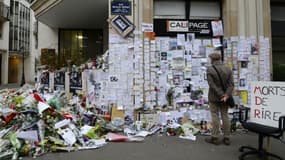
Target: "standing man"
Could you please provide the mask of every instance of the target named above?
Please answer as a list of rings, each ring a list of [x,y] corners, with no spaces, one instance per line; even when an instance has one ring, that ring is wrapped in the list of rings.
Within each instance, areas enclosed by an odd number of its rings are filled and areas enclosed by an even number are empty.
[[[220,143],[219,139],[220,129],[220,120],[219,115],[220,113],[222,121],[223,127],[223,143],[227,145],[230,145],[230,125],[228,115],[228,110],[229,106],[225,103],[226,101],[232,93],[234,88],[234,86],[232,74],[232,70],[224,65],[221,60],[221,56],[220,53],[215,52],[209,55],[211,62],[212,65],[207,68],[207,79],[209,86],[209,90],[208,97],[210,108],[212,119],[212,126],[213,126],[210,138],[206,138],[205,141],[212,144],[219,145]],[[225,92],[224,90],[225,87]]]

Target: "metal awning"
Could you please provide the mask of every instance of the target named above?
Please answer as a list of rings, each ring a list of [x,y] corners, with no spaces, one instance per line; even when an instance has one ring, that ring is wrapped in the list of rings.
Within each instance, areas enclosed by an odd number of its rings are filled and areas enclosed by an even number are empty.
[[[55,28],[76,29],[99,29],[104,27],[107,22],[108,14],[108,0],[36,0],[31,6],[35,13],[36,18],[41,22]]]

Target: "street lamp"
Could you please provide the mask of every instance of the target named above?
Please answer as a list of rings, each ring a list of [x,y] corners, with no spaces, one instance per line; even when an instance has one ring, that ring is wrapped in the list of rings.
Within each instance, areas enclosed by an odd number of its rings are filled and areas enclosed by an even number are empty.
[[[22,87],[25,83],[25,79],[24,66],[24,55],[25,57],[24,47],[22,47],[24,46],[20,47],[20,51],[22,54],[22,74],[21,85]]]

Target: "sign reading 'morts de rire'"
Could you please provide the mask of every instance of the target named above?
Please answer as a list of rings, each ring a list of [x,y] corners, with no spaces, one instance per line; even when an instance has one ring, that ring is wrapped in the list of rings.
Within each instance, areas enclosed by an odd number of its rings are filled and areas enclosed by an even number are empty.
[[[279,119],[280,116],[285,115],[284,101],[285,95],[285,83],[283,82],[263,82],[259,81],[257,82],[251,82],[251,107],[250,120],[254,122],[262,124],[267,126],[278,127],[278,123]]]

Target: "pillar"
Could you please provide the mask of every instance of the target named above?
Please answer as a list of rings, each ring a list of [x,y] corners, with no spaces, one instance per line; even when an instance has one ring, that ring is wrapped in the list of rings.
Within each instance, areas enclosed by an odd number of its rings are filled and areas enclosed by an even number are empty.
[[[270,0],[223,0],[223,13],[224,25],[225,37],[236,36],[262,36],[269,37],[271,40],[271,21],[270,16],[271,18],[270,11]]]
[[[5,51],[7,52],[2,53],[2,59],[1,66],[2,64],[1,77],[1,83],[2,85],[7,84],[8,84],[8,66],[9,58],[8,54],[9,56],[9,51]]]

